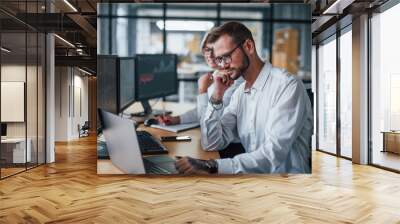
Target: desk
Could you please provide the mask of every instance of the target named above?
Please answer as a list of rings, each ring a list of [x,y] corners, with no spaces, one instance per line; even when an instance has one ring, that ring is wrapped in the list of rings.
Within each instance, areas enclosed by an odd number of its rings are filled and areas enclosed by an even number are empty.
[[[194,158],[203,159],[215,159],[219,158],[219,152],[207,152],[202,149],[200,142],[200,129],[199,128],[181,132],[179,132],[178,135],[189,135],[193,139],[189,142],[161,142],[169,151],[168,156],[175,159],[175,156],[189,156]],[[97,162],[97,174],[124,174],[123,172],[112,164],[110,160],[99,159]],[[152,134],[156,138],[160,139],[160,136],[176,135],[175,133],[166,131],[159,129],[152,128],[141,125],[137,130],[145,130]],[[183,112],[186,111],[181,109],[189,105],[183,105],[176,103],[166,102],[168,103],[160,103],[165,109],[170,110]]]
[[[383,148],[382,152],[390,152],[398,154],[400,154],[400,132],[398,131],[384,131],[380,133],[383,133]]]
[[[6,163],[21,163],[30,162],[31,160],[31,146],[32,142],[30,138],[26,139],[28,144],[25,144],[25,138],[8,138],[4,139],[1,139],[2,151],[2,159],[5,159]],[[25,149],[25,145],[27,145],[26,150]],[[27,161],[24,160],[27,158]]]

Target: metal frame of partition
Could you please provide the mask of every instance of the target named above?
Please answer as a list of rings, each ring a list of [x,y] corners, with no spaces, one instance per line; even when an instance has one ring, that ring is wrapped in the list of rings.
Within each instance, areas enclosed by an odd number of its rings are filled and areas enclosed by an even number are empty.
[[[47,104],[47,80],[46,82],[47,74],[47,39],[46,37],[47,33],[42,32],[27,24],[0,8],[2,12],[7,14],[11,18],[23,24],[25,30],[21,34],[25,35],[25,79],[24,108],[25,150],[25,166],[23,170],[4,176],[3,168],[0,166],[0,180],[10,177],[45,164],[47,159],[47,155],[46,151],[47,145],[47,127],[47,110],[46,112]],[[36,122],[33,123],[36,125],[36,136],[31,137],[36,139],[36,159],[35,163],[30,163],[28,167],[28,155],[27,151],[28,143],[28,121],[27,100],[28,94],[27,90],[28,74],[28,34],[30,30],[33,31],[33,35],[37,38],[35,42],[36,46],[35,52],[36,54],[36,69],[35,73],[36,77],[36,90],[34,94],[36,95]],[[40,53],[43,53],[42,58],[42,79],[41,79],[43,90],[41,94],[42,98],[42,114],[39,115],[39,57]],[[39,119],[43,124],[43,131],[42,135],[43,140],[41,149],[43,153],[43,162],[39,162]],[[43,49],[39,52],[39,41],[40,33],[44,34],[41,40],[42,46]],[[38,4],[45,1],[36,0],[36,11],[39,12],[39,8]],[[8,32],[0,31],[0,45],[2,45],[2,34]],[[25,4],[25,12],[27,12],[27,0],[21,2]],[[2,65],[3,59],[0,53],[0,69]],[[0,156],[2,149],[0,144],[0,146]],[[0,70],[0,82],[1,80],[1,69]],[[48,8],[46,7],[46,13]]]
[[[341,89],[340,87],[341,77],[340,52],[340,47],[341,43],[340,38],[341,34],[341,30],[337,29],[336,32],[336,154],[342,157],[341,152],[341,116],[340,111],[341,107],[340,103],[341,103],[340,91]]]

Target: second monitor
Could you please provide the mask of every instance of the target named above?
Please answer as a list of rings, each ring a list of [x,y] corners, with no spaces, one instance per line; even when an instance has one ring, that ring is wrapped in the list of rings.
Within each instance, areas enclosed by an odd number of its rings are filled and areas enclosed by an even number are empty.
[[[158,115],[156,114],[166,113],[163,111],[153,111],[148,101],[150,99],[167,96],[178,93],[177,63],[177,55],[173,54],[137,54],[135,62],[135,101],[141,101],[144,111],[144,112],[137,114],[133,116],[153,114]]]

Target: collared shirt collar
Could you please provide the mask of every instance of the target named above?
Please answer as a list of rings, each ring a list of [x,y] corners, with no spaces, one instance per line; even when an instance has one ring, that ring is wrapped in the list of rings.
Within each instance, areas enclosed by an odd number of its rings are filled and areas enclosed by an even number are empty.
[[[248,93],[252,90],[258,91],[259,90],[263,90],[263,87],[264,89],[268,77],[271,71],[271,65],[269,62],[265,62],[265,63],[260,72],[256,80],[253,84],[251,88],[244,89],[245,94],[246,93]]]

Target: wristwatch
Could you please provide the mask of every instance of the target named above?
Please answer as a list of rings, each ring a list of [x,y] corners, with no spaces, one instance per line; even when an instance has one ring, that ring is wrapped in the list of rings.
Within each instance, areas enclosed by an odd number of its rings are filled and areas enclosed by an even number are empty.
[[[211,95],[210,99],[210,103],[214,105],[218,105],[223,103],[223,100],[222,99],[218,100],[214,99],[215,98]]]
[[[215,100],[212,95],[209,100],[209,101],[214,109],[217,110],[221,110],[223,107],[223,101],[221,100]]]
[[[205,164],[208,170],[208,171],[210,174],[214,174],[218,172],[218,163],[214,160],[207,160]]]

